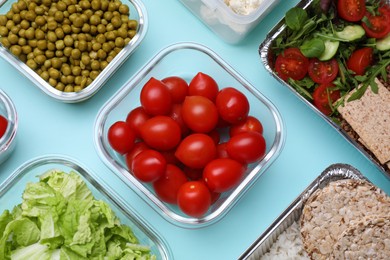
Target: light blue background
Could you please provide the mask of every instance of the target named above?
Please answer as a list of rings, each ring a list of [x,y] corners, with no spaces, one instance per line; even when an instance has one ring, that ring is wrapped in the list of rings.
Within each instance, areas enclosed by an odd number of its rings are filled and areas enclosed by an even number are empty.
[[[258,54],[259,44],[264,40],[267,33],[289,8],[295,5],[298,1],[282,1],[252,32],[240,45],[227,45],[195,17],[177,0],[144,0],[149,19],[149,28],[144,40],[136,51],[95,96],[88,100],[78,104],[66,104],[58,102],[45,95],[5,61],[0,58],[0,86],[13,100],[19,115],[19,126],[16,149],[9,159],[0,166],[0,182],[4,181],[15,169],[25,162],[35,157],[47,154],[63,154],[75,158],[104,179],[132,204],[145,219],[166,239],[176,259],[221,259],[226,260],[238,258],[251,244],[295,198],[329,165],[340,162],[350,164],[357,168],[375,184],[390,194],[390,181],[368,160],[320,117],[277,81],[264,69]],[[93,128],[96,114],[105,102],[141,67],[161,49],[173,43],[191,41],[203,44],[211,48],[276,105],[284,118],[287,132],[286,142],[282,152],[276,161],[230,212],[220,221],[211,226],[197,230],[189,230],[173,226],[150,208],[146,203],[130,190],[105,166],[96,153],[93,141]]]

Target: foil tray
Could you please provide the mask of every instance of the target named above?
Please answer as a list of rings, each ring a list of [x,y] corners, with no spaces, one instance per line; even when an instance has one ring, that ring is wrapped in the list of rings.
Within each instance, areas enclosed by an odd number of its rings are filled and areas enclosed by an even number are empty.
[[[299,220],[305,202],[316,190],[324,187],[330,182],[342,179],[351,179],[364,180],[372,184],[369,180],[365,177],[356,169],[349,164],[332,164],[321,173],[289,206],[267,229],[264,233],[257,238],[252,244],[238,259],[241,260],[253,260],[258,259],[268,252],[281,233],[283,233],[290,225]]]
[[[308,106],[321,117],[324,119],[350,143],[360,152],[367,158],[390,180],[390,169],[386,169],[384,165],[381,165],[375,157],[370,153],[359,143],[354,139],[350,137],[346,131],[345,131],[336,123],[329,117],[320,112],[312,103],[307,100],[300,94],[291,86],[278,76],[273,69],[274,67],[275,57],[272,51],[272,48],[275,44],[277,38],[282,34],[283,34],[287,27],[284,21],[284,16],[270,31],[267,35],[265,39],[259,46],[258,51],[262,62],[266,70],[276,79],[284,86],[291,90],[298,98]],[[314,0],[302,0],[295,6],[302,8],[309,11],[311,7]],[[390,0],[387,1],[389,4]]]

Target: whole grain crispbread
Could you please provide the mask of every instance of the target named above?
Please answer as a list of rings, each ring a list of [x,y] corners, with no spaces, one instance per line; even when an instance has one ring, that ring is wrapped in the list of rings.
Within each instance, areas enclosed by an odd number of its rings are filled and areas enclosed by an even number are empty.
[[[340,260],[349,259],[382,260],[386,260],[390,259],[390,215],[381,216],[375,215],[371,215],[354,224],[348,226],[348,228],[341,234],[330,255],[330,259]]]
[[[361,140],[360,140],[366,147],[369,150],[376,156],[379,162],[383,165],[390,160],[390,92],[377,78],[375,81],[378,85],[378,94],[373,93],[369,87],[360,99],[348,102],[345,102],[344,106],[339,106],[337,109],[340,114],[348,123],[359,136]],[[349,93],[347,97],[348,98],[355,90]]]
[[[316,190],[308,199],[305,203],[302,212],[300,221],[302,238],[304,247],[311,259],[328,259],[333,249],[334,245],[343,231],[347,229],[348,225],[352,224],[369,215],[390,215],[390,197],[381,190],[365,180],[343,179],[343,180],[332,181],[328,185],[321,189]]]

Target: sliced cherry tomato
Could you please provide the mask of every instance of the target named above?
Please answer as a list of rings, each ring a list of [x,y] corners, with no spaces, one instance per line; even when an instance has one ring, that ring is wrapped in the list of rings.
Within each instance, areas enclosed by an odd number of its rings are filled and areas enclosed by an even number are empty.
[[[189,128],[195,132],[205,133],[209,132],[215,128],[218,122],[218,111],[216,105],[209,99],[205,97],[201,96],[187,96],[184,101],[182,105],[182,117],[184,121]]]
[[[188,181],[182,185],[178,191],[177,196],[177,203],[180,209],[186,214],[193,217],[200,217],[204,215],[208,210],[211,204],[211,195],[209,189],[203,181]]]
[[[176,76],[170,76],[172,77],[167,77],[161,80],[167,87],[169,90],[171,94],[173,103],[182,103],[187,95],[188,91],[188,84],[183,78]]]
[[[0,138],[2,138],[2,137],[5,133],[8,125],[8,121],[7,120],[4,116],[0,115]]]
[[[332,110],[329,104],[334,102],[340,98],[340,91],[338,90],[334,90],[334,85],[331,83],[320,84],[314,91],[313,94],[313,102],[316,108],[318,108],[322,113],[326,115],[330,115],[332,112]]]
[[[313,58],[309,60],[309,62],[308,73],[310,77],[314,82],[319,83],[319,84],[332,82],[337,76],[339,71],[339,68],[337,60],[333,58],[333,59],[326,61],[321,61],[317,58]]]
[[[148,114],[153,115],[166,115],[170,112],[173,103],[171,94],[167,86],[161,81],[151,77],[146,83],[141,90],[140,97],[140,101],[142,106]]]
[[[153,183],[153,187],[157,195],[162,201],[173,204],[177,204],[177,194],[179,189],[183,184],[187,182],[187,178],[183,171],[175,165],[171,164],[167,164],[165,174],[159,179]]]
[[[246,164],[255,162],[264,156],[266,149],[266,142],[262,134],[256,132],[250,131],[252,132],[245,132],[237,134],[230,138],[227,142],[227,147],[226,147],[229,157]]]
[[[229,129],[229,135],[232,136],[242,132],[253,131],[257,132],[261,134],[263,133],[263,126],[261,122],[256,118],[252,116],[248,116],[246,120],[236,125],[231,126]]]
[[[181,140],[181,132],[180,127],[171,117],[167,116],[154,116],[148,120],[141,126],[140,131],[142,138],[146,144],[155,149],[163,151],[171,150],[177,146]]]
[[[134,146],[130,152],[126,153],[125,158],[126,164],[129,170],[130,168],[131,170],[132,161],[134,160],[135,156],[139,154],[142,151],[150,149],[150,147],[145,144],[146,143],[142,141],[134,143]]]
[[[348,69],[353,71],[358,75],[364,75],[366,70],[373,62],[373,49],[370,47],[365,47],[358,49],[353,52],[350,57],[347,61],[347,67]]]
[[[141,137],[140,130],[140,126],[144,123],[149,119],[152,117],[148,114],[146,112],[142,106],[139,106],[129,112],[126,119],[126,123],[128,123],[133,130],[136,135],[137,138]]]
[[[216,146],[212,138],[206,134],[198,133],[194,133],[196,134],[191,134],[184,138],[180,143],[176,150],[175,155],[183,164],[189,167],[197,169],[202,168],[210,161],[216,157]]]
[[[203,96],[209,99],[214,102],[219,90],[219,88],[217,82],[210,76],[204,73],[200,72],[195,75],[195,76],[191,81],[189,85],[189,88],[188,95],[195,96]]]
[[[293,47],[291,48],[285,49],[282,53],[277,56],[275,63],[275,70],[279,77],[286,81],[290,78],[295,80],[299,80],[303,79],[306,75],[308,70],[309,61],[302,53],[298,48]]]
[[[203,171],[203,178],[209,188],[211,192],[225,192],[235,187],[239,183],[243,176],[245,172],[245,167],[240,163],[235,160],[227,158],[219,158],[214,160],[207,164]]]
[[[361,20],[364,16],[366,12],[366,7],[365,0],[338,0],[337,3],[337,7],[338,15],[343,19],[350,22],[356,22]]]
[[[378,8],[378,15],[374,15],[368,12],[366,12],[366,16],[368,21],[362,21],[362,25],[368,37],[377,38],[377,39],[385,37],[390,31],[390,13],[386,8],[382,7]]]
[[[117,152],[121,154],[125,154],[130,151],[131,151],[134,145],[136,137],[135,133],[127,123],[123,121],[117,121],[113,125],[112,124],[108,130],[108,141],[112,148]]]
[[[163,155],[155,150],[150,149],[142,151],[137,155],[134,158],[131,165],[131,169],[133,173],[136,178],[143,182],[152,182],[156,181],[162,177],[166,171],[167,164]]]
[[[232,87],[227,87],[220,90],[216,98],[216,105],[219,114],[222,119],[231,124],[238,124],[246,120],[249,112],[250,107],[249,102],[246,96],[240,91]]]

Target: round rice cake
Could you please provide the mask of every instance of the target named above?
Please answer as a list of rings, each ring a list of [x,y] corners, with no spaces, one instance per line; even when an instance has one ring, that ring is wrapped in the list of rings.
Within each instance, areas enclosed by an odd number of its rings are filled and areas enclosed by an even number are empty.
[[[321,189],[316,190],[308,199],[303,208],[300,221],[301,229],[301,234],[304,247],[311,259],[328,259],[334,245],[344,230],[351,224],[369,215],[390,215],[390,197],[386,195],[383,191],[364,180],[344,179],[343,180],[331,181],[328,185]]]
[[[331,254],[330,255],[330,259],[344,260],[355,259],[373,260],[390,259],[390,216],[374,216],[372,215],[352,225],[349,225],[347,229],[343,232],[334,246]]]

